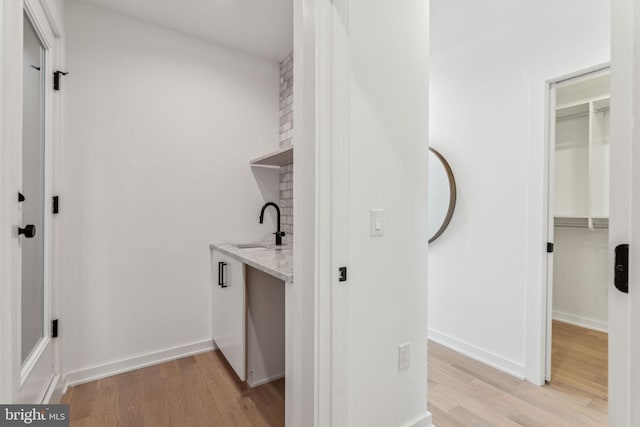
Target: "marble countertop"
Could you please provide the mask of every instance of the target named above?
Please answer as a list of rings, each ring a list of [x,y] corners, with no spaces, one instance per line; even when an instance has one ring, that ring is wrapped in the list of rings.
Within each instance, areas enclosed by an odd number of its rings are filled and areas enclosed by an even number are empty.
[[[292,245],[287,245],[277,246],[273,243],[261,242],[256,242],[248,244],[214,243],[209,245],[211,249],[215,249],[250,266],[273,276],[286,282],[293,282],[293,252]]]

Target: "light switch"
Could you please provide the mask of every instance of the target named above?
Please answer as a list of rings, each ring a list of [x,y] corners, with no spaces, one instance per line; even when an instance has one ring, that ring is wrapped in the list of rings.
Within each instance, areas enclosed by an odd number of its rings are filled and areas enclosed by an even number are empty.
[[[384,232],[384,214],[383,216],[384,210],[382,209],[371,209],[371,236],[376,237],[383,236]]]

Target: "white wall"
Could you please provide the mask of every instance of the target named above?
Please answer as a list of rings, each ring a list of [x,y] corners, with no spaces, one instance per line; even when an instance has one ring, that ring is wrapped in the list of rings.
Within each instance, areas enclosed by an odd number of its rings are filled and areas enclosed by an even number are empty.
[[[428,106],[428,3],[421,0],[397,2],[359,0],[349,2],[348,14],[349,90],[347,123],[349,143],[348,163],[349,175],[348,205],[350,219],[347,263],[351,275],[346,285],[348,292],[348,426],[384,426],[431,425],[426,406],[426,356],[427,250],[428,232],[427,228]],[[370,237],[370,212],[371,208],[384,209],[384,237]],[[402,371],[398,370],[398,346],[410,342],[411,368]]]
[[[431,417],[427,409],[426,353],[427,315],[427,231],[428,123],[428,2],[421,0],[397,2],[361,0],[323,2],[299,0],[295,4],[295,37],[294,50],[296,123],[295,164],[294,285],[287,289],[286,298],[298,304],[292,314],[301,320],[294,329],[293,349],[299,357],[286,367],[298,373],[295,384],[287,384],[286,394],[298,397],[299,407],[286,418],[291,425],[376,426],[431,426]],[[385,237],[369,237],[370,208],[384,208]],[[411,343],[410,369],[398,370],[398,346],[407,343]],[[338,267],[348,266],[348,280],[338,281]]]
[[[608,277],[610,268],[608,258],[608,230],[589,230],[585,228],[575,228],[555,227],[554,238],[554,277],[553,300],[553,318],[559,320],[602,331],[607,332],[608,310],[607,296],[609,284]]]
[[[525,2],[507,18],[486,26],[484,30],[439,51],[432,58],[430,73],[430,142],[450,162],[458,187],[458,203],[450,227],[429,249],[429,319],[430,337],[500,368],[537,383],[542,383],[544,361],[541,357],[545,272],[544,268],[545,246],[544,168],[545,150],[545,81],[608,61],[610,2],[569,0],[561,2],[546,0]]]
[[[42,4],[53,31],[57,37],[64,37],[64,20],[65,0],[47,0],[39,2]]]
[[[67,61],[68,75],[63,82],[66,93],[66,138],[61,152],[60,277],[63,288],[61,332],[64,342],[64,371],[75,371],[174,347],[206,341],[211,337],[209,242],[238,241],[272,238],[274,223],[258,224],[259,211],[265,199],[278,198],[277,170],[265,178],[262,171],[251,171],[248,160],[278,148],[278,65],[158,27],[71,0],[66,7]]]

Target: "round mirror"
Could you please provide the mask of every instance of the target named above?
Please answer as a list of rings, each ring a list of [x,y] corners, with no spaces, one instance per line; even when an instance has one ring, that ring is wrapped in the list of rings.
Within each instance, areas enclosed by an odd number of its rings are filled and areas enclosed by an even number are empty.
[[[449,224],[454,212],[456,201],[456,186],[454,177],[450,166],[441,154],[432,148],[429,148],[429,181],[428,204],[428,226],[430,238],[429,243],[433,242],[442,234]]]

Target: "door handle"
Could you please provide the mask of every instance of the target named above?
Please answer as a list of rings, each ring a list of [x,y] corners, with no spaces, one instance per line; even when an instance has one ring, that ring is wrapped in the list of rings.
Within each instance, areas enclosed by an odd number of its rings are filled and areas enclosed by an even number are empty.
[[[32,224],[28,224],[30,225],[27,225],[23,228],[18,227],[18,235],[24,235],[26,239],[27,238],[31,238],[35,237],[36,233],[36,226]]]
[[[629,244],[620,244],[615,249],[615,259],[614,282],[615,286],[619,291],[624,293],[628,293],[628,266]]]
[[[222,287],[222,288],[226,288],[227,286],[225,282],[224,273],[224,267],[228,264],[224,262],[219,262],[218,265],[218,285]]]

